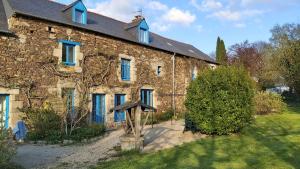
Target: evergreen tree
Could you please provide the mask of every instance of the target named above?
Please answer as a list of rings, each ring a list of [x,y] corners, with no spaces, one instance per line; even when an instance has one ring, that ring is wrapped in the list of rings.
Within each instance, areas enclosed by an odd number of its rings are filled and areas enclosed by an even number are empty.
[[[224,41],[218,37],[217,41],[216,52],[216,61],[221,64],[227,64],[228,60],[226,53],[226,50]]]

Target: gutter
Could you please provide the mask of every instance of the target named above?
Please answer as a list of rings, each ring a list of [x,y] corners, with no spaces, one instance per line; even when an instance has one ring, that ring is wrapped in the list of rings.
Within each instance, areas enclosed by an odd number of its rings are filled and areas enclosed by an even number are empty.
[[[173,85],[172,92],[172,107],[174,115],[174,119],[176,116],[176,112],[175,97],[175,59],[176,53],[174,53],[172,57],[172,87]]]

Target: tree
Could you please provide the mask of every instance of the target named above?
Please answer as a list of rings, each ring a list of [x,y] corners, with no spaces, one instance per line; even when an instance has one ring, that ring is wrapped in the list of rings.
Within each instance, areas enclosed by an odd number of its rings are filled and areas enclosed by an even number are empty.
[[[263,65],[262,58],[262,54],[258,52],[257,46],[259,46],[254,43],[250,43],[247,41],[245,41],[239,44],[232,45],[229,49],[230,63],[236,65],[241,65],[245,67],[250,73],[252,77],[254,77],[258,78],[258,76],[262,68],[262,63]]]
[[[226,50],[224,41],[219,37],[217,38],[216,53],[216,61],[221,64],[227,64],[228,60],[228,58],[226,54]]]
[[[254,85],[253,81],[247,72],[242,67],[226,66],[221,66],[214,70],[208,69],[201,73],[188,87],[185,105],[188,111],[186,117],[186,127],[189,128],[194,127],[202,133],[223,135],[238,131],[249,124],[251,122],[254,108],[253,105],[254,89]],[[195,125],[187,126],[191,123]]]
[[[270,40],[270,41],[273,47],[273,51],[272,54],[275,59],[276,57],[278,69],[279,70],[281,75],[285,80],[287,85],[290,87],[295,90],[298,95],[300,94],[300,24],[286,24],[281,26],[277,25],[271,30],[272,36]]]

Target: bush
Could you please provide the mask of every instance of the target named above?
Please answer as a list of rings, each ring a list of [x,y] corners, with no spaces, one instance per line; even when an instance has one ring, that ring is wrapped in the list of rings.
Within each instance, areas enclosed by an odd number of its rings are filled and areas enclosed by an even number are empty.
[[[156,113],[157,119],[159,122],[163,122],[166,121],[171,120],[174,115],[174,111],[170,108],[166,110],[166,111],[159,114],[157,114]]]
[[[83,127],[75,129],[71,135],[66,137],[66,139],[71,139],[80,142],[85,139],[90,139],[94,137],[100,136],[104,134],[106,130],[105,126],[100,124],[92,124],[92,125],[85,127]]]
[[[1,129],[0,132],[0,168],[5,168],[9,166],[10,166],[9,160],[12,158],[16,151],[14,145],[9,140],[9,135],[8,131]]]
[[[25,115],[24,119],[26,124],[30,131],[29,132],[28,137],[34,140],[39,140],[48,138],[53,135],[49,133],[53,131],[53,132],[57,133],[61,131],[61,117],[51,108],[28,108],[26,109],[21,109],[22,113],[23,111]]]
[[[255,108],[256,114],[262,115],[266,114],[275,113],[279,113],[283,111],[286,106],[286,105],[283,101],[282,97],[279,94],[267,92],[258,92],[255,96],[254,101],[255,99]]]
[[[254,83],[250,76],[243,68],[231,67],[221,67],[221,66],[214,70],[207,69],[202,73],[192,82],[188,88],[186,102],[185,100],[185,105],[188,111],[187,116],[189,123],[195,126],[186,126],[186,128],[194,128],[203,133],[210,134],[216,134],[221,135],[239,131],[244,127],[250,123],[253,118],[254,106],[253,107],[254,87]]]
[[[34,108],[22,109],[20,110],[26,114],[24,119],[29,129],[27,136],[28,139],[34,141],[44,140],[48,143],[53,144],[61,143],[64,139],[77,141],[79,142],[85,139],[88,139],[105,134],[105,126],[96,124],[90,125],[88,126],[83,123],[80,125],[86,125],[83,127],[79,127],[73,131],[71,135],[66,135],[64,131],[61,127],[62,122],[62,118],[50,107],[46,108]]]

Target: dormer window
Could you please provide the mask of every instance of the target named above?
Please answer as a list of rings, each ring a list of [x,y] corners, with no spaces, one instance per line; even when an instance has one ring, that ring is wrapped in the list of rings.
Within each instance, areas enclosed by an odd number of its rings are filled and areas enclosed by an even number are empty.
[[[148,30],[147,30],[143,28],[141,28],[140,31],[140,42],[145,43],[149,43],[149,39]]]
[[[87,24],[87,9],[83,3],[82,0],[76,0],[76,1],[67,6],[63,9],[63,12],[67,15],[65,16],[69,18],[67,19],[71,19],[73,22],[81,24]]]
[[[84,12],[80,10],[76,9],[75,10],[75,22],[79,23],[84,24],[83,19],[84,15],[83,17],[84,13]]]

